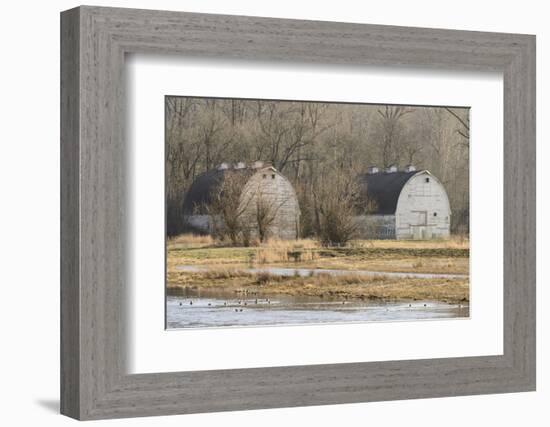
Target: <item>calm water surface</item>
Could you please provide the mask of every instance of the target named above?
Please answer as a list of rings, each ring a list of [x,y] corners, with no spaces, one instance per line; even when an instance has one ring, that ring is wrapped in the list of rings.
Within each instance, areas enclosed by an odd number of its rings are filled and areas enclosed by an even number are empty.
[[[293,268],[271,267],[263,267],[255,268],[252,267],[248,268],[238,268],[238,270],[250,273],[267,273],[279,276],[287,276],[285,277],[298,276],[307,277],[321,274],[338,275],[346,275],[351,274],[365,276],[382,276],[400,278],[424,278],[426,279],[435,278],[458,279],[470,277],[468,275],[460,274],[430,273],[398,272],[373,271],[369,270],[349,270],[327,269]],[[189,265],[179,265],[175,267],[178,270],[188,272],[199,272],[208,271],[209,267],[205,266]]]
[[[182,328],[244,326],[285,325],[305,324],[382,321],[405,321],[429,319],[460,318],[469,317],[469,306],[429,301],[399,302],[390,302],[331,299],[315,297],[299,297],[263,294],[253,295],[243,295],[230,292],[207,290],[200,291],[187,289],[181,291],[176,295],[167,295],[167,329]]]

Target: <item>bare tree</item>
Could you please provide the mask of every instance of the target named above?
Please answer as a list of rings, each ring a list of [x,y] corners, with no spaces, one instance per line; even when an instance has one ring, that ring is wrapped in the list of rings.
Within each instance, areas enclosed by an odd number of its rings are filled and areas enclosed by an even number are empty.
[[[258,157],[267,159],[280,171],[284,171],[289,164],[299,164],[304,161],[310,160],[309,156],[304,157],[303,153],[305,148],[314,144],[317,139],[329,126],[320,126],[320,121],[324,107],[319,104],[300,103],[296,102],[285,104],[275,101],[257,101],[257,120],[259,131]]]
[[[227,152],[229,152],[234,140],[232,130],[223,112],[218,104],[221,101],[214,99],[206,101],[204,112],[199,123],[199,129],[200,141],[204,151],[204,159],[206,170],[211,169],[224,160]]]
[[[256,204],[255,217],[258,235],[260,242],[266,242],[269,235],[270,230],[276,218],[277,210],[273,202],[266,198],[260,195],[256,200]]]
[[[238,246],[246,235],[247,226],[245,222],[246,214],[253,196],[242,191],[246,182],[247,177],[242,174],[234,173],[227,173],[210,195],[210,202],[203,207],[210,217],[213,233],[223,240],[227,237],[233,245]]]
[[[338,245],[344,245],[355,236],[358,230],[358,226],[355,218],[360,191],[360,189],[354,173],[346,173],[342,170],[334,169],[330,171],[327,171],[319,181],[314,194],[315,204],[317,208],[318,222],[319,225],[318,234],[320,240],[323,244],[329,246]]]
[[[271,230],[276,221],[278,214],[280,210],[288,200],[287,198],[278,198],[275,196],[265,195],[259,187],[254,197],[255,201],[255,216],[254,220],[256,229],[260,242],[266,242],[271,232]]]
[[[192,179],[202,157],[202,151],[199,141],[194,138],[192,124],[190,118],[197,103],[196,99],[190,98],[173,97],[167,98],[166,111],[166,170],[167,182],[166,189],[167,199],[166,203],[167,219],[167,226],[169,235],[173,235],[182,231],[184,226],[182,208],[184,193]]]
[[[377,111],[381,119],[381,136],[379,140],[379,144],[381,153],[381,159],[384,167],[399,163],[401,154],[399,150],[399,143],[401,135],[402,125],[402,121],[405,116],[412,113],[415,111],[408,107],[400,106],[391,106],[387,105]]]
[[[456,132],[462,137],[461,144],[463,144],[467,147],[469,147],[470,134],[469,111],[464,109],[459,109],[459,112],[452,108],[448,107],[444,107],[444,110],[453,116],[456,120],[458,124],[458,129],[457,127]]]

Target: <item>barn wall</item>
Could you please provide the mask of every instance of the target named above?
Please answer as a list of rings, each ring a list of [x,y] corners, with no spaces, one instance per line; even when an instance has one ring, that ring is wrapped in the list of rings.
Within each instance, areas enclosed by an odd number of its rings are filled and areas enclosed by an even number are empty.
[[[185,217],[185,223],[186,227],[198,232],[205,233],[210,233],[210,215],[189,215]]]
[[[358,228],[358,238],[365,239],[395,239],[395,215],[363,215],[354,217]]]
[[[423,239],[446,238],[450,237],[450,224],[451,212],[447,194],[442,184],[433,176],[427,173],[422,173],[411,178],[403,188],[399,197],[396,212],[396,239]]]
[[[296,194],[290,182],[283,176],[277,172],[268,168],[260,170],[252,176],[245,186],[241,198],[241,202],[246,208],[246,212],[245,216],[249,218],[247,222],[251,224],[256,224],[255,216],[258,201],[261,197],[276,213],[276,217],[269,229],[269,236],[284,239],[296,239],[298,236],[299,214],[300,216],[299,206]],[[256,237],[256,226],[251,226],[251,234]]]

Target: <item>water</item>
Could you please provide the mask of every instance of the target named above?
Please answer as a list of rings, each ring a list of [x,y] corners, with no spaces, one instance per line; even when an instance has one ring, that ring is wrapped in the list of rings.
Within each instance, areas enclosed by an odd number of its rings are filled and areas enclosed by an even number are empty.
[[[267,273],[280,276],[300,276],[305,277],[322,274],[339,275],[345,275],[349,274],[369,276],[382,276],[400,278],[420,278],[429,279],[433,278],[452,279],[459,279],[468,278],[468,275],[456,274],[424,273],[402,272],[389,272],[381,271],[359,270],[320,269],[296,268],[265,267],[259,268],[239,268],[239,270],[249,273]],[[203,272],[209,270],[207,266],[187,265],[179,265],[175,267],[178,270],[188,272]]]
[[[469,305],[453,305],[434,301],[392,302],[329,299],[316,297],[299,297],[280,295],[269,295],[239,296],[232,292],[212,291],[182,290],[179,295],[167,295],[167,329],[182,328],[248,326],[285,325],[358,322],[385,321],[404,321],[469,317]]]

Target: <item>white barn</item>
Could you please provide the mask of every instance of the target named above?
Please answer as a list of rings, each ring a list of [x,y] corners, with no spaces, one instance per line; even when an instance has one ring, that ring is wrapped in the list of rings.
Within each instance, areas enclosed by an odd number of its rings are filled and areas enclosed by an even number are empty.
[[[450,237],[451,211],[448,197],[445,188],[439,180],[427,170],[416,170],[414,166],[410,165],[400,172],[395,165],[381,171],[375,167],[370,167],[368,173],[359,177],[362,190],[367,198],[367,213],[356,217],[360,232],[360,237],[382,239],[445,239]]]
[[[233,164],[223,163],[213,169],[198,176],[193,183],[184,198],[183,210],[185,223],[191,230],[202,233],[212,233],[220,222],[220,218],[212,218],[207,212],[206,207],[211,204],[211,198],[222,189],[224,181],[243,186],[238,189],[242,213],[241,220],[252,236],[256,236],[258,231],[255,222],[255,216],[260,202],[270,206],[271,213],[273,220],[269,227],[267,234],[271,237],[289,240],[297,239],[299,231],[300,209],[295,190],[289,180],[272,166],[261,161],[257,161],[249,165],[242,162]]]

